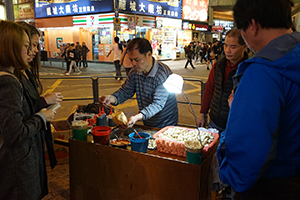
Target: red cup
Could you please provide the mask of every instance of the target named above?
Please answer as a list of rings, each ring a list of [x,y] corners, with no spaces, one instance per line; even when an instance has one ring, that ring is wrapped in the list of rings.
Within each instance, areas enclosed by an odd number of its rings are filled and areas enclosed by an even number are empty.
[[[93,135],[94,143],[96,143],[104,145],[108,144],[109,142],[111,132],[111,128],[106,126],[95,126],[97,127],[93,127],[91,131]]]

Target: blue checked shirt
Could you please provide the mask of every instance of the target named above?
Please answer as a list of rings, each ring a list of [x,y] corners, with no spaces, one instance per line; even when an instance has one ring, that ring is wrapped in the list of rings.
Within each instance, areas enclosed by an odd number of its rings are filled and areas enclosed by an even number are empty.
[[[114,96],[117,98],[117,104],[115,105],[122,103],[131,98],[136,94],[139,110],[143,115],[143,121],[146,126],[162,128],[166,126],[173,126],[177,125],[178,121],[178,113],[177,102],[175,94],[169,92],[164,88],[163,84],[172,72],[168,66],[158,61],[153,58],[154,64],[149,74],[146,77],[142,72],[138,72],[133,68],[128,75],[128,77],[125,82],[120,89],[112,94]]]

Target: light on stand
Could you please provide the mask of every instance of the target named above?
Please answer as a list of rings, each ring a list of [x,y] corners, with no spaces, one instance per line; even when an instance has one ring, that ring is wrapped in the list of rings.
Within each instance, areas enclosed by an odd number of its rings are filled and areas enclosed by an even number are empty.
[[[171,74],[164,83],[163,85],[169,92],[174,93],[180,93],[182,92],[183,82],[184,82],[182,77],[179,75],[175,74]]]
[[[198,127],[197,126],[197,119],[191,104],[185,93],[182,91],[183,83],[184,82],[182,77],[180,75],[176,74],[171,74],[164,83],[163,85],[169,92],[174,93],[182,93],[186,99],[189,104],[190,107],[192,111],[192,113],[194,117],[196,125],[198,132],[200,144],[202,145],[202,143],[200,137],[200,132]]]

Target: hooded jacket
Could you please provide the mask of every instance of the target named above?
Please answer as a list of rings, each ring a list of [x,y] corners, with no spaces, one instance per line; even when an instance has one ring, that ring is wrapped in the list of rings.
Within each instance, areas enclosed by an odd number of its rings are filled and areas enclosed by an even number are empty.
[[[269,178],[290,177],[300,175],[300,63],[300,33],[294,31],[294,33],[283,35],[273,40],[253,57],[240,64],[236,73],[235,82],[238,84],[230,110],[226,130],[221,133],[220,143],[217,152],[220,165],[219,170],[219,174],[222,181],[230,185],[238,192],[244,192],[253,186],[258,179],[263,178]]]

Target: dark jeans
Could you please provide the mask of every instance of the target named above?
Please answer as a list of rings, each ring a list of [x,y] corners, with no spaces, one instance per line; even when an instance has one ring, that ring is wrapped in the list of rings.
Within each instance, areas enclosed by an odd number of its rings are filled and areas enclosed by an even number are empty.
[[[79,67],[80,66],[81,68],[81,60],[77,60],[79,61],[76,61],[76,66]],[[79,64],[79,65],[78,66],[78,64]]]
[[[119,64],[120,62],[120,60],[115,60],[114,63],[116,70],[116,75],[115,79],[116,79],[122,76],[121,71],[121,65]]]
[[[86,59],[87,55],[82,55],[82,59],[83,67],[88,67],[87,60]]]
[[[189,58],[188,56],[187,61],[185,65],[185,67],[186,69],[189,62],[191,66],[193,68],[195,68],[192,63],[192,58]]]
[[[251,189],[246,192],[240,193],[236,192],[234,200],[295,200],[299,200],[300,198],[300,176],[293,176],[295,177],[273,178],[264,178],[258,181],[255,184]]]
[[[204,54],[202,55],[201,56],[201,61],[200,62],[202,63],[204,59],[205,63],[207,63],[207,58],[205,58],[205,54]]]
[[[71,61],[66,60],[66,64],[67,66],[66,71],[69,72],[70,65]]]

